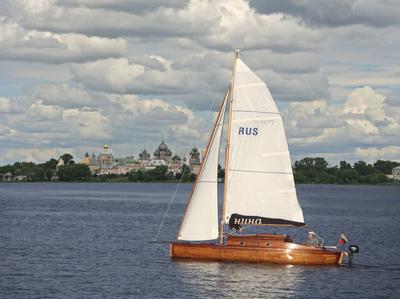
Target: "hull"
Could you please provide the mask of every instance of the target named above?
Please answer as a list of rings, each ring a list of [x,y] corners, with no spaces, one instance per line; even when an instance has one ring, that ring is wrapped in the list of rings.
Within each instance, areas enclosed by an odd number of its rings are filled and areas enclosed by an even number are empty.
[[[217,244],[198,244],[183,242],[175,242],[170,244],[170,254],[171,258],[180,258],[196,260],[231,261],[278,264],[307,265],[336,265],[340,264],[343,256],[342,252],[292,243],[290,237],[279,235],[253,235],[249,236],[235,236],[228,237],[226,244],[219,245]]]

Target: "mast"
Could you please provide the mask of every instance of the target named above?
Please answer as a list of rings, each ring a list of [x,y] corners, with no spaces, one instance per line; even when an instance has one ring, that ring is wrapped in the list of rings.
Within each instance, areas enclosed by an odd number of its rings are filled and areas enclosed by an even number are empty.
[[[225,155],[225,167],[224,188],[223,201],[222,212],[222,216],[220,228],[220,244],[224,244],[225,216],[226,203],[227,193],[227,189],[228,167],[229,160],[230,144],[230,135],[231,129],[232,109],[233,97],[235,78],[236,66],[236,62],[239,54],[239,50],[235,48],[234,52],[232,72],[232,76],[229,95],[229,111],[228,120],[227,137]]]
[[[226,109],[226,105],[227,97],[230,89],[229,85],[224,96],[215,122],[209,138],[208,141],[202,163],[201,164],[200,170],[193,185],[189,199],[189,200],[186,207],[185,212],[181,220],[180,227],[177,234],[176,239],[178,239],[182,231],[182,228],[190,206],[193,198],[194,193],[199,183],[206,163],[209,155],[211,145],[215,137],[216,133],[217,127],[221,120],[221,115],[224,115],[224,109]]]

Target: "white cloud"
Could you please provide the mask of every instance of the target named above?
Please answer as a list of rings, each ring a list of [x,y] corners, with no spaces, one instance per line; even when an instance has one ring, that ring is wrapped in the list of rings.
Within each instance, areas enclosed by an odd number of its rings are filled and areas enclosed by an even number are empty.
[[[100,60],[84,64],[73,65],[71,71],[76,82],[82,83],[89,88],[96,90],[125,94],[134,93],[141,94],[180,93],[193,87],[194,79],[190,80],[189,77],[190,71],[182,70],[173,70],[170,62],[159,56],[151,56],[163,65],[163,70],[146,68],[141,65],[131,63],[125,58]],[[193,78],[196,74],[191,74]]]
[[[30,148],[95,150],[101,143],[108,142],[118,153],[127,154],[144,145],[156,144],[163,133],[172,148],[186,148],[193,145],[204,146],[211,121],[204,118],[214,98],[218,101],[231,78],[232,48],[241,48],[241,57],[268,85],[274,98],[285,111],[285,119],[291,152],[298,156],[316,153],[335,159],[339,155],[349,157],[361,157],[360,149],[377,148],[382,155],[391,154],[380,149],[399,146],[400,117],[399,62],[398,50],[400,46],[397,2],[389,1],[382,2],[335,0],[329,6],[323,1],[314,2],[285,0],[277,1],[238,1],[128,0],[18,0],[0,2],[0,125],[2,152],[23,149],[28,153]]]
[[[377,1],[371,0],[359,0],[355,1],[341,0],[331,0],[328,5],[325,0],[316,0],[312,1],[302,0],[280,0],[276,1],[250,0],[251,5],[257,9],[261,13],[281,12],[286,14],[300,17],[306,21],[318,26],[343,26],[353,24],[363,24],[371,26],[380,26],[384,27],[399,23],[400,16],[399,12],[400,8],[398,1],[394,0]]]
[[[384,157],[384,159],[392,159],[396,161],[400,161],[400,146],[388,146],[380,148],[375,147],[361,148],[356,148],[356,155],[362,158],[367,159],[370,161],[381,159]]]
[[[11,112],[12,108],[12,102],[9,98],[1,97],[0,98],[0,113],[5,112]]]
[[[62,112],[62,111],[59,107],[51,105],[43,105],[43,101],[39,100],[31,104],[30,108],[28,111],[28,115],[30,119],[35,120],[45,121],[46,120],[52,120],[54,121],[61,120]]]
[[[362,158],[369,152],[376,154],[392,154],[395,152],[372,150],[377,148],[392,149],[400,146],[400,123],[386,112],[393,110],[385,101],[386,97],[382,94],[378,93],[370,87],[366,87],[354,89],[348,96],[346,102],[341,105],[330,105],[327,101],[323,100],[310,102],[290,103],[288,107],[285,111],[285,121],[287,125],[288,134],[290,143],[306,156],[307,152],[321,152],[330,153],[353,152],[354,157]],[[338,153],[337,157],[341,157]]]
[[[49,105],[56,105],[65,107],[69,108],[89,106],[95,106],[95,101],[91,95],[84,89],[78,86],[71,85],[66,83],[53,83],[49,84],[45,84],[34,87],[33,89],[29,91],[29,96],[34,99],[38,99],[42,101],[42,103]]]
[[[5,151],[4,156],[7,160],[14,161],[38,162],[42,162],[50,160],[52,158],[58,159],[60,156],[66,152],[70,153],[74,155],[76,149],[70,148],[28,148],[20,148],[20,149]]]
[[[6,126],[4,126],[0,124],[0,140],[5,138],[5,137],[9,136],[14,133],[14,130],[13,130]]]
[[[75,80],[83,83],[89,87],[96,90],[107,90],[119,93],[126,93],[128,88],[134,85],[137,77],[144,73],[144,67],[140,65],[130,64],[126,58],[114,59],[110,58],[105,60],[100,60],[93,62],[72,66],[72,72]]]
[[[17,23],[10,21],[0,16],[0,58],[6,59],[36,61],[55,63],[59,63],[79,61],[88,61],[106,57],[120,57],[125,53],[127,46],[126,41],[122,38],[116,38],[112,39],[93,36],[89,37],[81,34],[70,33],[66,34],[58,34],[47,31],[26,30]]]
[[[62,119],[69,125],[69,129],[71,133],[78,134],[80,138],[88,139],[93,140],[105,140],[110,138],[109,127],[110,122],[108,118],[99,111],[94,111],[87,109],[67,109],[63,111]]]
[[[367,86],[355,89],[348,97],[348,99],[343,108],[343,112],[346,113],[362,114],[369,110],[381,110],[382,107],[385,100],[385,96],[381,94],[376,93],[371,87]],[[383,114],[383,109],[382,112]]]

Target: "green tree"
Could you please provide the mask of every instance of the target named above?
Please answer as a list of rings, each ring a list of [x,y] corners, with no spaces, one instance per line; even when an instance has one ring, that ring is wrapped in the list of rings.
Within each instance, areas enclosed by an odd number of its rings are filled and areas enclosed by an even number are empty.
[[[128,179],[129,181],[136,182],[138,181],[138,176],[137,171],[131,171],[129,174]]]
[[[191,171],[190,167],[184,164],[183,166],[182,164],[181,172],[176,174],[176,176],[175,176],[177,180],[181,180],[181,177],[183,182],[184,181],[191,181],[192,177],[191,176]],[[183,175],[183,179],[182,177],[182,173]]]
[[[58,161],[56,159],[52,158],[51,159],[42,164],[44,168],[49,169],[53,169],[55,170],[58,163]]]
[[[369,174],[376,173],[376,171],[372,165],[370,164],[368,164],[364,161],[359,161],[355,163],[354,162],[353,168],[357,171],[359,175],[364,176],[368,175]]]
[[[59,157],[63,159],[65,165],[74,164],[73,157],[72,155],[68,153],[65,153],[61,156]]]
[[[304,171],[315,170],[321,171],[322,170],[327,170],[328,166],[327,162],[324,158],[320,157],[315,157],[317,158],[304,158],[299,161],[295,161],[294,167],[295,171],[306,170]]]
[[[350,169],[352,168],[351,164],[346,162],[347,161],[340,161],[340,169]]]
[[[156,166],[155,168],[150,170],[147,172],[150,177],[151,180],[154,181],[163,181],[167,179],[166,173],[167,175],[168,167],[166,166]]]
[[[58,176],[61,181],[70,181],[83,180],[87,180],[90,178],[91,174],[90,170],[88,166],[83,164],[69,164],[71,165],[67,165],[61,166],[59,167],[57,173]]]
[[[386,160],[377,160],[373,165],[375,169],[379,172],[384,174],[388,174],[388,175],[392,173],[392,169],[395,167],[400,165],[400,163]]]

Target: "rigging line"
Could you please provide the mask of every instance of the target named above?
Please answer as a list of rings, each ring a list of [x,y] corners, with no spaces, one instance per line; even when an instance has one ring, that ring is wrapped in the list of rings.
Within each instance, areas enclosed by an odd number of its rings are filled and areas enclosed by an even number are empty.
[[[166,211],[164,214],[164,215],[159,227],[154,239],[153,238],[153,242],[156,242],[161,230],[166,218],[171,207],[176,196],[177,192],[179,188],[185,173],[188,167],[185,167],[181,175],[181,177],[178,183],[172,196]]]
[[[181,175],[181,177],[172,196],[168,206],[165,212],[162,220],[159,227],[154,239],[153,238],[153,242],[156,242],[159,235],[164,224],[165,220],[172,205],[175,199],[177,192],[178,191],[185,173],[188,167],[185,167]],[[209,117],[217,97],[217,95],[220,90],[222,83],[222,81],[219,81],[218,87],[215,93],[208,112],[206,118],[207,119]]]

